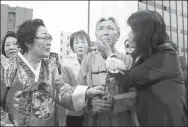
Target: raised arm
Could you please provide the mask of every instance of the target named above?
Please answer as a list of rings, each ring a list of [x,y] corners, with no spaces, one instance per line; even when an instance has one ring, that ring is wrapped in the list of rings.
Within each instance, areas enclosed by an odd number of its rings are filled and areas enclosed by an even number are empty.
[[[87,101],[88,99],[94,97],[92,96],[102,95],[106,95],[107,93],[103,91],[103,87],[99,86],[97,87],[89,88],[88,86],[78,85],[73,87],[63,81],[62,77],[58,74],[57,69],[56,70],[54,76],[54,81],[56,89],[56,100],[59,104],[64,106],[66,108],[70,110],[73,110],[78,111],[82,109],[87,105]]]

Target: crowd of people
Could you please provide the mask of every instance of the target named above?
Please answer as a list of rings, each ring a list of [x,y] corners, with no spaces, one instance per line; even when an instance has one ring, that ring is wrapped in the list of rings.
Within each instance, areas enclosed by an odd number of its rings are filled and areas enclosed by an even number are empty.
[[[95,30],[96,42],[91,42],[89,35],[83,30],[75,31],[70,37],[70,47],[77,57],[73,60],[68,58],[63,65],[60,64],[57,56],[50,52],[52,37],[49,33],[42,19],[34,19],[28,20],[21,24],[16,33],[12,32],[8,32],[2,43],[2,55],[6,58],[7,62],[1,60],[1,126],[65,126],[69,127],[98,126],[187,126],[187,64],[183,58],[178,56],[177,47],[174,43],[170,41],[166,31],[166,26],[163,18],[158,12],[146,10],[148,11],[138,11],[134,13],[128,18],[127,23],[130,28],[128,39],[124,42],[126,53],[122,53],[115,49],[115,45],[120,36],[120,28],[115,18],[111,17],[106,18],[101,17],[96,24]]]

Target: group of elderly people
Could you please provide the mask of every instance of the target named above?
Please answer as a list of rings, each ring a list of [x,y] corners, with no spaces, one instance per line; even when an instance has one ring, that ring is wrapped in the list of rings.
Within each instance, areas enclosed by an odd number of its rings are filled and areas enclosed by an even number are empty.
[[[126,54],[118,52],[115,48],[115,44],[118,40],[120,36],[120,29],[117,22],[113,17],[105,18],[100,18],[96,25],[96,42],[92,42],[87,34],[81,30],[73,33],[70,38],[70,46],[77,56],[75,60],[68,59],[62,64],[61,73],[58,73],[58,69],[49,58],[52,38],[45,26],[44,22],[40,19],[28,20],[20,25],[15,36],[6,36],[3,43],[2,53],[9,59],[8,64],[1,64],[1,126],[64,126],[64,120],[67,126],[124,126],[187,126],[187,105],[185,99],[185,86],[179,58],[176,51],[168,42],[166,34],[166,26],[164,21],[160,14],[154,11],[139,11],[134,13],[128,18],[127,23],[131,29],[128,41],[130,48],[134,49],[133,52]],[[62,112],[60,107],[66,108],[66,113]],[[16,53],[18,45],[21,50]],[[106,65],[113,66],[111,70]],[[62,113],[67,116],[62,118]]]

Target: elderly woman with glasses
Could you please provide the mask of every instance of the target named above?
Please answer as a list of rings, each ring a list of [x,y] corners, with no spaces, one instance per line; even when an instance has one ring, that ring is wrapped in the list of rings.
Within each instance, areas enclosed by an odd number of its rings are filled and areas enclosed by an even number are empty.
[[[119,77],[119,81],[126,79],[120,74],[114,78],[114,76],[109,77],[108,62],[107,61],[114,58],[119,63],[128,70],[131,67],[132,59],[129,55],[123,54],[119,52],[115,49],[115,44],[118,40],[120,36],[120,29],[116,20],[112,17],[107,18],[102,18],[97,22],[96,27],[96,33],[95,33],[97,40],[95,44],[98,49],[96,52],[89,53],[82,62],[80,70],[78,77],[78,84],[86,85],[92,87],[100,85],[104,85],[109,96],[98,96],[89,100],[87,106],[84,110],[84,125],[87,126],[132,126],[133,124],[131,115],[129,111],[133,108],[136,102],[136,94],[134,91],[130,92],[127,88],[121,87],[124,85],[119,82],[114,80]],[[112,61],[112,65],[114,65],[113,63]]]
[[[77,111],[82,109],[86,104],[87,100],[92,97],[98,95],[104,95],[107,93],[103,91],[103,87],[88,88],[87,86],[80,86],[72,87],[64,82],[58,72],[57,68],[52,67],[52,65],[49,59],[44,59],[49,57],[51,44],[52,39],[47,30],[42,20],[38,19],[28,20],[21,24],[18,29],[17,34],[19,45],[23,52],[22,53],[18,52],[18,55],[13,59],[4,67],[1,66],[1,125],[8,125],[12,124],[15,126],[58,126],[58,121],[56,117],[56,103],[60,104],[68,109]]]

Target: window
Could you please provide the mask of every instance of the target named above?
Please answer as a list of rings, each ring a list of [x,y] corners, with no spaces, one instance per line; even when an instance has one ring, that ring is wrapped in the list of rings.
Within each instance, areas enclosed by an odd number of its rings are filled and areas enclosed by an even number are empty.
[[[179,52],[180,50],[179,55],[181,56],[185,55],[183,54],[185,53],[181,52],[181,48],[184,47],[183,44],[183,34],[178,34],[178,37],[179,41],[178,39],[179,45]]]
[[[172,42],[173,42],[177,44],[177,33],[172,32],[172,40],[171,38]]]
[[[170,5],[171,9],[175,9],[176,11],[176,1],[170,1]]]
[[[173,27],[171,27],[171,31],[177,33],[177,28]]]
[[[61,51],[63,51],[62,47],[60,50]]]
[[[183,13],[183,15],[186,19],[187,17],[187,13],[186,15],[187,11],[187,2],[185,1],[183,1],[183,12],[184,12],[186,13]]]
[[[146,4],[142,3],[139,3],[139,10],[146,10]]]
[[[61,36],[63,36],[63,33],[61,33]]]
[[[167,11],[167,7],[165,6],[163,6],[163,10]]]
[[[172,26],[177,28],[176,15],[173,13],[171,13],[171,26]]]
[[[14,30],[15,28],[16,14],[15,12],[8,12],[8,24],[7,22],[8,27],[7,25],[8,30]]]
[[[169,1],[163,1],[163,6],[168,7],[169,7]]]
[[[162,1],[155,1],[155,7],[159,9],[162,9]]]
[[[169,25],[170,27],[170,17],[169,12],[165,11],[164,12],[164,18],[166,25]]]
[[[67,36],[67,40],[69,40],[69,38],[71,37]]]
[[[181,52],[187,52],[187,48],[183,47],[181,48]]]
[[[148,10],[150,10],[154,11],[156,9],[152,6],[148,5]]]
[[[163,16],[162,9],[160,9],[156,8],[156,11],[162,15],[160,16]]]
[[[183,25],[182,18],[181,16],[178,16],[178,27],[179,29],[183,29]]]
[[[172,39],[170,32],[171,31],[167,31],[167,33],[169,36],[169,40],[173,40]]]
[[[169,31],[170,31],[170,26],[168,25],[166,25],[166,30]]]
[[[61,44],[63,44],[63,40],[61,40]]]
[[[155,5],[154,1],[147,1],[147,4],[153,7],[155,6]]]
[[[60,59],[62,59],[62,56],[60,56]]]
[[[184,46],[186,49],[185,53],[186,52],[185,54],[187,55],[188,54],[187,51],[188,53],[187,46],[187,35],[184,35],[184,39],[185,43],[184,42],[185,45]]]
[[[186,13],[183,13],[183,17],[186,18],[188,17]]]
[[[176,1],[177,5],[177,10],[181,12],[182,12],[182,5],[181,1]]]
[[[185,32],[187,36],[187,19],[185,18],[184,18],[184,29],[186,32]]]

